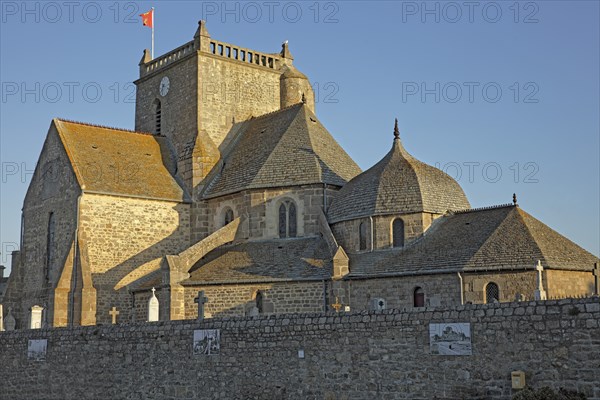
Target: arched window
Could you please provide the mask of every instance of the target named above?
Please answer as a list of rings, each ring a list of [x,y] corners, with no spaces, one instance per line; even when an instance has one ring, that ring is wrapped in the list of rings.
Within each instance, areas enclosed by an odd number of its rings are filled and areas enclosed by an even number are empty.
[[[156,136],[161,134],[162,122],[162,111],[161,104],[160,100],[157,99],[155,102],[155,132]]]
[[[498,303],[500,298],[499,288],[497,284],[493,282],[489,282],[486,286],[485,291],[485,302],[489,304],[490,303]]]
[[[413,297],[413,301],[414,307],[424,307],[425,305],[425,295],[423,289],[420,287],[416,287],[414,290]]]
[[[285,200],[287,201],[282,202],[279,208],[278,215],[279,213],[279,238],[293,237],[297,237],[297,215],[296,206],[294,202],[290,200]]]
[[[392,234],[393,242],[392,240],[393,247],[403,247],[404,245],[404,223],[402,219],[398,218],[393,221],[392,226]]]
[[[258,309],[259,314],[262,314],[263,312],[263,295],[261,291],[258,291],[256,294],[255,300],[256,304],[256,308]]]
[[[359,226],[359,250],[366,250],[367,248],[367,225],[365,222],[361,222]]]
[[[231,208],[227,208],[224,213],[224,225],[222,226],[225,226],[232,222],[234,219],[234,214],[232,209]]]
[[[50,275],[50,271],[52,270],[54,258],[55,250],[55,220],[54,213],[50,213],[48,222],[47,231],[47,245],[46,258],[45,279],[49,281]]]

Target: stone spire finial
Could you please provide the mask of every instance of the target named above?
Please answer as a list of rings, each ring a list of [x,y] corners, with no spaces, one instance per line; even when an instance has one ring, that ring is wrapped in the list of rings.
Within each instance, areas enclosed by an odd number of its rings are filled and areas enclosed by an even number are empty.
[[[512,200],[514,205],[517,205],[517,198],[516,193],[513,193],[513,197]]]
[[[206,21],[200,20],[198,23],[198,28],[194,35],[194,45],[195,49],[207,52],[211,51],[210,50],[210,35],[206,28]]]
[[[395,121],[394,132],[394,140],[399,140],[400,136],[398,125],[398,121],[396,117]]]
[[[291,54],[290,50],[289,49],[288,41],[287,40],[282,43],[282,47],[281,54],[280,52],[281,57],[291,60],[295,59],[294,58]]]
[[[141,66],[151,61],[152,61],[151,52],[149,49],[144,49],[142,58],[141,59],[138,65]]]
[[[199,20],[198,23],[198,27],[196,32],[194,36],[194,38],[201,36],[208,37],[210,37],[210,35],[207,30],[206,27],[206,21],[204,20]]]

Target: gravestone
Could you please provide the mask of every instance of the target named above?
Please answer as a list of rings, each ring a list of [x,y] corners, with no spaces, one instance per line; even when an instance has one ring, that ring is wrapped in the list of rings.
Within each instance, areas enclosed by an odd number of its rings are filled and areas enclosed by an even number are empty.
[[[44,308],[40,306],[36,305],[35,305],[31,307],[30,312],[30,322],[29,329],[40,329],[42,326],[42,315]]]
[[[197,319],[202,321],[205,317],[204,308],[204,304],[208,302],[208,298],[204,296],[204,291],[199,291],[197,296],[194,300],[194,302],[198,304],[198,315]]]
[[[12,314],[12,309],[13,308],[9,307],[7,315],[4,321],[6,331],[14,331],[16,327],[16,321]]]
[[[246,314],[248,316],[258,316],[259,314],[259,309],[254,304],[247,309]]]
[[[110,312],[108,313],[111,315],[112,319],[112,324],[115,325],[117,324],[117,317],[120,313],[121,312],[117,311],[116,307],[113,306]]]
[[[537,288],[534,293],[535,299],[536,300],[547,300],[547,297],[546,292],[543,287],[542,274],[543,270],[544,272],[544,268],[542,265],[540,260],[538,260],[538,264],[535,267],[535,268],[537,272]]]
[[[156,289],[153,286],[152,291],[152,296],[149,300],[148,305],[148,322],[154,322],[159,321],[159,302],[155,294]]]
[[[521,302],[525,301],[525,296],[521,293],[516,293],[515,297],[515,301],[517,302]]]

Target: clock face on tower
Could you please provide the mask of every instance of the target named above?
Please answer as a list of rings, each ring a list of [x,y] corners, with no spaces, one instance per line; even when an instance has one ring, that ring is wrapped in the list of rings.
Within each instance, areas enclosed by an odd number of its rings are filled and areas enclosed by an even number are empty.
[[[161,80],[159,88],[159,92],[162,97],[166,96],[169,90],[170,86],[170,81],[168,77],[166,76],[161,79]]]

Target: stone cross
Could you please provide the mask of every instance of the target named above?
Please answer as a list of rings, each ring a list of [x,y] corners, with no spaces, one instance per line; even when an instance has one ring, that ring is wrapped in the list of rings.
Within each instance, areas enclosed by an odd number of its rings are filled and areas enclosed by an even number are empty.
[[[154,322],[159,321],[159,302],[155,294],[156,289],[153,286],[152,291],[152,296],[149,301],[148,306],[148,322]]]
[[[111,315],[112,319],[112,323],[113,325],[117,324],[117,316],[121,313],[113,306],[110,312],[108,313]]]
[[[208,298],[204,296],[204,291],[199,291],[198,293],[198,297],[194,298],[194,302],[198,304],[198,320],[203,320],[204,318],[204,304],[208,302]]]
[[[545,291],[543,287],[542,276],[542,272],[544,271],[544,267],[542,265],[540,260],[538,260],[538,264],[535,267],[535,268],[537,272],[537,288],[534,293],[535,297],[535,300],[547,300],[547,296]]]
[[[338,313],[342,306],[342,303],[341,305],[337,296],[336,297],[336,301],[335,303],[331,305],[335,310]]]
[[[595,278],[595,290],[594,295],[596,296],[600,296],[600,269],[597,263],[594,263],[594,267],[593,274]]]

